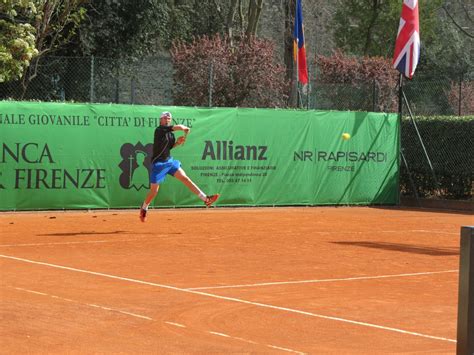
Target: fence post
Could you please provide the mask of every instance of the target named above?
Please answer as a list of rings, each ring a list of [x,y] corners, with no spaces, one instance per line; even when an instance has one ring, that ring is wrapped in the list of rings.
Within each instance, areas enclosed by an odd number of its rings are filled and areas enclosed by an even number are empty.
[[[118,103],[119,103],[120,89],[120,84],[119,73],[120,75],[119,68],[119,63],[117,59],[116,70],[116,74],[115,91],[115,102]]]
[[[463,77],[463,73],[461,73],[460,76],[459,86],[458,109],[458,116],[461,116],[462,114],[462,87]]]
[[[119,79],[117,76],[115,83],[115,101],[118,105],[119,101]]]
[[[213,62],[211,61],[209,65],[209,90],[209,97],[208,106],[211,107],[212,107],[212,102],[213,84]]]
[[[373,112],[376,112],[376,98],[377,100],[376,93],[377,95],[376,86],[376,81],[374,78],[373,83]]]
[[[91,57],[90,68],[91,66],[90,77],[90,101],[91,103],[94,102],[94,61],[95,63],[93,54]]]
[[[456,355],[469,355],[474,354],[474,226],[461,226],[460,256],[459,277],[458,310],[457,337],[457,342]]]

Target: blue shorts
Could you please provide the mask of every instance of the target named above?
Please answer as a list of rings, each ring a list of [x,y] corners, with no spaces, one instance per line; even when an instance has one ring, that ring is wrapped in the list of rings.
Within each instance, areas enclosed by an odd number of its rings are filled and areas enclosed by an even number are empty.
[[[150,183],[155,184],[159,184],[163,182],[167,174],[169,174],[173,176],[176,172],[181,166],[180,161],[170,158],[165,162],[159,161],[153,164],[153,168],[150,177]]]

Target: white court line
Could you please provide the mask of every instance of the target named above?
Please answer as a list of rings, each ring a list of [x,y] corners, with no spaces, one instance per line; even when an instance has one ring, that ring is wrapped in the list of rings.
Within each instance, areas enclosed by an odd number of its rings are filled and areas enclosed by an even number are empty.
[[[219,336],[231,338],[232,337],[226,334],[217,332],[209,331],[208,332],[208,333],[213,334]]]
[[[271,345],[267,345],[268,347],[284,351],[289,352],[300,354],[304,354],[304,353],[285,348]]]
[[[93,275],[140,284],[148,285],[161,288],[172,290],[224,300],[266,308],[314,317],[368,327],[378,329],[389,331],[431,339],[457,343],[456,340],[447,338],[423,334],[390,327],[383,326],[375,324],[351,320],[343,318],[323,315],[294,309],[256,302],[249,301],[242,299],[217,295],[194,290],[185,289],[172,286],[145,281],[102,273],[53,264],[0,254],[0,257],[13,260],[60,269],[83,273]]]
[[[7,285],[6,287],[9,288],[43,296],[47,296],[52,298],[92,307],[108,311],[117,312],[127,315],[148,320],[154,321],[154,319],[149,317],[132,313],[94,304],[84,303],[66,298],[31,290]],[[211,331],[206,331],[208,333],[219,336],[233,339],[257,345],[264,345],[253,341],[246,339],[238,337],[234,337],[223,333]],[[298,351],[279,347],[271,345],[266,346],[270,347],[300,354],[305,354]],[[186,326],[175,322],[164,321],[164,323],[182,328],[187,328]]]
[[[219,336],[229,338],[238,340],[242,340],[246,342],[253,343],[258,345],[260,345],[254,342],[250,341],[249,341],[245,339],[234,337],[231,336],[226,334],[212,331],[208,331],[208,333]],[[277,349],[298,354],[304,354],[304,353],[294,350],[286,348],[284,348],[272,345],[265,345],[271,348]]]
[[[238,285],[216,286],[203,287],[189,288],[186,289],[190,290],[202,290],[217,289],[236,288],[257,287],[264,286],[283,285],[292,284],[315,283],[346,281],[362,280],[379,279],[388,278],[405,277],[425,275],[439,274],[444,273],[456,273],[460,271],[456,270],[446,270],[444,271],[427,272],[413,273],[397,274],[387,275],[365,276],[344,278],[323,279],[292,281],[270,282],[266,283],[244,284]]]
[[[242,338],[238,337],[233,337],[233,339],[234,339],[246,342],[252,344],[260,345],[259,344],[258,342],[257,344],[257,342]]]
[[[6,287],[25,292],[39,295],[46,296],[64,301],[70,302],[95,308],[97,308],[109,311],[116,312],[135,317],[149,320],[153,320],[153,319],[149,317],[120,310],[94,304],[84,303],[66,298],[54,295],[44,293],[27,289],[23,288],[16,287],[10,286],[7,285]]]
[[[0,245],[0,247],[14,247],[33,246],[41,246],[58,245],[62,245],[81,244],[102,243],[107,243],[124,242],[144,240],[142,239],[123,239],[121,240],[109,240],[87,241],[65,242],[38,243],[22,244],[14,244]]]
[[[183,328],[185,328],[187,327],[183,325],[178,323],[171,322],[165,321],[165,323],[171,325]]]

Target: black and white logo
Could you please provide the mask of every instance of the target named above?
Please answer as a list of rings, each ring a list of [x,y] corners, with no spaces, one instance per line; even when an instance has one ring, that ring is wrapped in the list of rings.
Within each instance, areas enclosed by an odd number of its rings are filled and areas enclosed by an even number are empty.
[[[120,153],[122,160],[119,165],[122,172],[119,178],[119,182],[123,189],[129,189],[134,188],[135,190],[148,189],[149,187],[149,177],[152,169],[151,160],[153,149],[153,144],[149,144],[143,145],[140,141],[136,144],[126,143],[121,146]]]

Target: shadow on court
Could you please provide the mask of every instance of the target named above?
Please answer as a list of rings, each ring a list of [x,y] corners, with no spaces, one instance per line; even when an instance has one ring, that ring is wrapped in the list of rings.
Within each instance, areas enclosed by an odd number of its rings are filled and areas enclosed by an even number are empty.
[[[360,247],[379,249],[385,250],[402,252],[418,254],[436,256],[442,256],[459,255],[459,251],[454,249],[442,248],[438,248],[422,246],[417,246],[402,244],[382,242],[368,242],[364,241],[356,242],[342,241],[337,242],[330,242],[335,244],[346,245]]]
[[[56,236],[60,237],[75,236],[96,235],[107,235],[128,234],[135,234],[135,232],[127,231],[122,231],[118,230],[120,231],[104,232],[98,232],[94,231],[86,232],[74,232],[58,233],[40,234],[35,235],[37,236]],[[156,235],[156,233],[150,232],[141,232],[138,234],[143,235]],[[165,233],[168,235],[180,235],[184,233],[179,232],[175,232],[173,233]]]
[[[73,236],[92,235],[107,235],[124,234],[128,234],[132,232],[124,231],[102,232],[99,232],[91,231],[89,232],[81,232],[61,233],[39,234],[36,235],[38,236]]]

